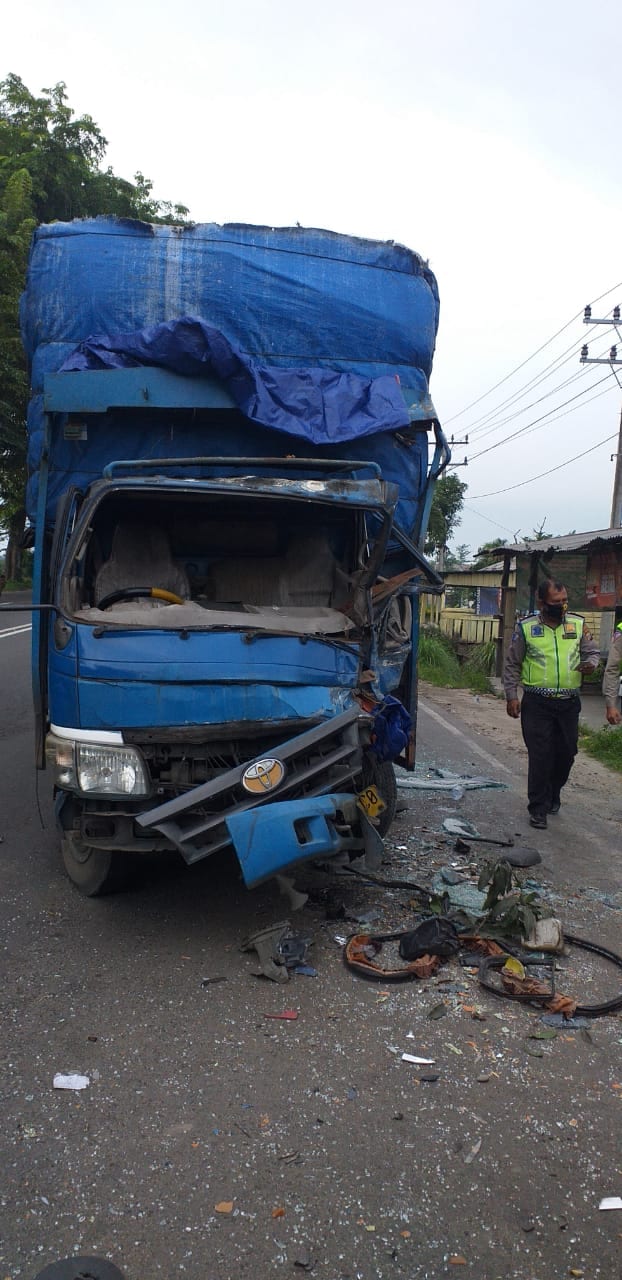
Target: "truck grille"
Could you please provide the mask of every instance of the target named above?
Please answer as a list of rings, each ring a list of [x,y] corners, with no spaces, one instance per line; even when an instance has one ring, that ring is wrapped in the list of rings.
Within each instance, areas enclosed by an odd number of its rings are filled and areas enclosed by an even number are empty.
[[[273,801],[287,800],[348,789],[362,769],[362,749],[369,737],[371,721],[356,707],[277,746],[268,746],[269,755],[284,764],[285,776],[279,787],[262,795],[250,795],[242,786],[242,776],[248,766],[261,757],[261,753],[253,755],[205,782],[137,816],[136,821],[141,828],[156,830],[166,837],[182,854],[188,863],[193,863],[230,843],[224,817]]]

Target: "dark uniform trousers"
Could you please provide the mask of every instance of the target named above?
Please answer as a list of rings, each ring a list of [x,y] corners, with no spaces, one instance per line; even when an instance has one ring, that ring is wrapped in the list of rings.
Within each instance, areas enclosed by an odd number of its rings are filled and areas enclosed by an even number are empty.
[[[531,814],[545,815],[552,804],[559,804],[561,789],[567,781],[578,747],[578,727],[581,704],[579,696],[561,698],[549,697],[525,690],[521,704],[521,727],[529,758],[528,777],[528,809]]]

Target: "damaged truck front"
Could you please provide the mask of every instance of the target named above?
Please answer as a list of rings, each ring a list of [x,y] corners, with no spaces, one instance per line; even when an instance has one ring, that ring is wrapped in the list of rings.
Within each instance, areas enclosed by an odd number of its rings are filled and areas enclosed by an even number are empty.
[[[30,405],[31,505],[35,547],[33,670],[38,768],[51,764],[65,867],[74,883],[89,896],[120,885],[135,853],[178,850],[189,864],[232,845],[248,887],[309,859],[360,858],[377,867],[396,802],[392,760],[414,765],[418,592],[441,584],[421,553],[434,481],[449,456],[427,389],[439,309],[434,277],[418,256],[403,248],[316,231],[206,226],[179,229],[100,219],[40,228],[34,240],[21,320],[35,391]],[[433,460],[428,466],[428,432],[434,432]]]

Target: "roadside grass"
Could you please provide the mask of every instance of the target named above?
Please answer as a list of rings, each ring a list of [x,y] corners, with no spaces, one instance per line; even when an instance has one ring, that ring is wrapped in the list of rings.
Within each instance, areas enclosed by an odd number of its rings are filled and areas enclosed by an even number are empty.
[[[581,724],[579,734],[579,742],[582,749],[591,756],[615,771],[622,773],[622,727],[604,727],[599,730],[592,730]]]
[[[439,687],[456,688],[468,688],[475,692],[491,693],[489,677],[492,672],[494,661],[494,652],[486,654],[480,651],[489,650],[489,645],[476,646],[473,654],[463,663],[460,662],[455,648],[450,638],[437,631],[423,630],[420,637],[418,655],[418,674],[421,679]]]

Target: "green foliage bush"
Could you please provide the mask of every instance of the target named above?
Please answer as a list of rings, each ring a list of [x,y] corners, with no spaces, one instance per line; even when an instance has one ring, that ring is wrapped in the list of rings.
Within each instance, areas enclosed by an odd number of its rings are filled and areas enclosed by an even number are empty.
[[[489,646],[477,646],[472,656],[464,663],[460,662],[455,646],[450,638],[436,629],[424,629],[420,636],[418,656],[418,672],[421,679],[440,687],[457,688],[469,688],[477,692],[490,693],[488,674],[494,667],[494,642],[491,668],[489,654],[486,661],[477,651]]]
[[[606,726],[597,731],[581,726],[580,733],[580,745],[590,755],[615,771],[622,772],[622,727]]]

